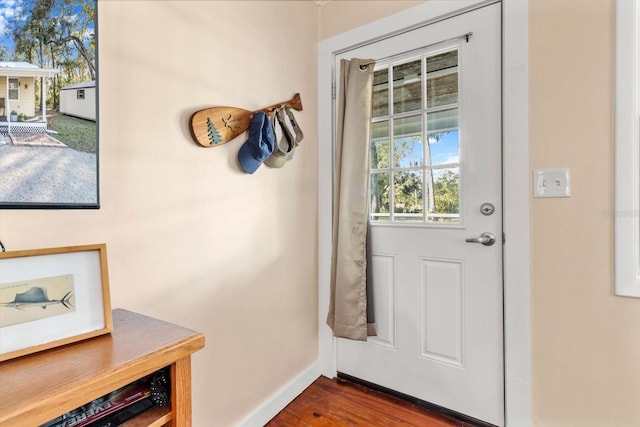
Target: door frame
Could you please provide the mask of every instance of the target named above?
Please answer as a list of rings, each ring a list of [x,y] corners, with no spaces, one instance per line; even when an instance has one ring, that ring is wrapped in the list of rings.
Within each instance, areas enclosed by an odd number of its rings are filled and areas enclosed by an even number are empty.
[[[530,228],[529,119],[529,77],[528,21],[529,0],[502,0],[502,42],[503,222],[503,231],[506,237],[503,254],[504,318],[505,426],[531,426],[531,342],[530,319]],[[334,138],[332,87],[335,75],[334,60],[336,54],[432,23],[500,0],[461,0],[456,2],[429,0],[423,4],[325,40],[318,44],[318,119],[320,124],[331,123],[332,127],[319,125],[318,142],[318,281],[319,364],[322,375],[334,378],[337,373],[336,341],[326,323],[327,309],[329,305],[329,288],[332,224],[332,150]]]

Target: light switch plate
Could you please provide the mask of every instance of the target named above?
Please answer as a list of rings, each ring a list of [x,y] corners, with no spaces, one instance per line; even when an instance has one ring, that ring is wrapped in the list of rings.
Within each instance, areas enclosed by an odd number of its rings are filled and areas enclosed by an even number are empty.
[[[534,170],[534,177],[533,181],[534,185],[534,197],[539,198],[549,198],[570,197],[570,172],[568,168],[557,168],[553,169],[540,169]]]

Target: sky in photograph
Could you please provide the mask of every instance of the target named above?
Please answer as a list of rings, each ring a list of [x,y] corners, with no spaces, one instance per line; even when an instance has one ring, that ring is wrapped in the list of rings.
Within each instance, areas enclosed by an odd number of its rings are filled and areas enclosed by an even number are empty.
[[[0,0],[0,43],[8,47],[10,54],[12,53],[12,40],[6,37],[6,33],[7,25],[8,21],[13,17],[17,9],[17,0]]]

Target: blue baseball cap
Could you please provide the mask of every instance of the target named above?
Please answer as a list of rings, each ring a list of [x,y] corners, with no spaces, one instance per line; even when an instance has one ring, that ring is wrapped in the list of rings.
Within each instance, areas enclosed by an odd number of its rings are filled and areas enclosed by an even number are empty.
[[[271,154],[274,148],[274,133],[270,122],[264,112],[260,111],[254,113],[249,126],[247,140],[240,149],[238,153],[238,160],[243,170],[249,174],[253,174],[258,168]]]

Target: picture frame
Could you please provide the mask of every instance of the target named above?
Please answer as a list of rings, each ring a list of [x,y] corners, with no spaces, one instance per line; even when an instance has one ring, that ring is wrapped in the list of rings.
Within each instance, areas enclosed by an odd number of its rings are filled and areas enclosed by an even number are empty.
[[[113,325],[109,289],[106,244],[87,245],[4,252],[0,252],[0,362],[6,360],[109,333],[113,330]]]
[[[12,3],[13,12],[5,17],[5,31],[0,33],[0,78],[0,176],[4,177],[0,185],[0,209],[100,209],[99,126],[98,0],[75,2],[53,0],[45,2],[18,0]],[[47,49],[37,48],[46,45]]]

